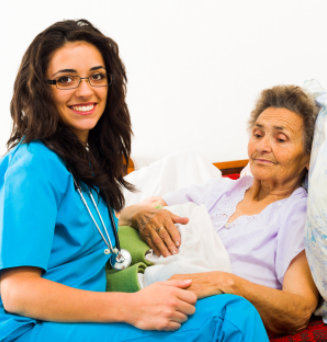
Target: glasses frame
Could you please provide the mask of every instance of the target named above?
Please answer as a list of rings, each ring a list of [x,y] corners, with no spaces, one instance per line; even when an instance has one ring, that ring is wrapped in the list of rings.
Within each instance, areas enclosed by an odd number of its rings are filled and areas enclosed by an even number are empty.
[[[93,88],[108,87],[112,85],[112,75],[108,73],[106,73],[107,78],[108,82],[107,85],[92,85],[90,81],[90,78],[93,76],[91,75],[87,77],[73,76],[72,77],[80,78],[79,79],[79,81],[76,87],[62,88],[58,88],[57,81],[58,80],[47,80],[47,83],[51,85],[55,85],[57,89],[62,90],[70,90],[77,89],[80,85],[82,80],[84,79],[88,81],[89,85]]]

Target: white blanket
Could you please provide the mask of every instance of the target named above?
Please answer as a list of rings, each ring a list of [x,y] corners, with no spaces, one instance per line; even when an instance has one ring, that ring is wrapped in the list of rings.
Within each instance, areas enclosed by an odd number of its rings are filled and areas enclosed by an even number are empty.
[[[231,268],[228,254],[222,242],[214,230],[209,215],[205,206],[192,203],[186,203],[184,204],[167,207],[167,209],[177,215],[189,218],[189,223],[185,225],[179,225],[179,229],[181,234],[181,245],[178,254],[167,257],[157,256],[151,252],[145,257],[156,265],[146,267],[143,279],[143,287],[151,284],[156,281],[168,280],[173,274],[179,274],[205,272],[217,270],[230,272]],[[141,284],[142,279],[139,279]]]
[[[161,196],[184,187],[196,184],[203,184],[216,177],[221,177],[221,172],[210,162],[198,152],[194,151],[184,151],[171,154],[154,162],[147,166],[132,172],[124,177],[127,181],[135,185],[139,191],[135,192],[124,190],[125,204],[127,206],[138,203],[152,196]]]

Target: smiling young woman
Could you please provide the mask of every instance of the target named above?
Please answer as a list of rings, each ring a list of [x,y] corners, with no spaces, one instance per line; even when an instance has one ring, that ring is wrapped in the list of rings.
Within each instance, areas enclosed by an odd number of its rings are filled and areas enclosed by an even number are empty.
[[[62,122],[74,132],[81,142],[87,144],[89,131],[94,128],[101,117],[104,111],[107,101],[108,85],[104,60],[99,50],[92,44],[82,41],[69,42],[54,52],[50,60],[47,72],[47,76],[49,80],[55,79],[57,83],[52,85],[53,99]]]

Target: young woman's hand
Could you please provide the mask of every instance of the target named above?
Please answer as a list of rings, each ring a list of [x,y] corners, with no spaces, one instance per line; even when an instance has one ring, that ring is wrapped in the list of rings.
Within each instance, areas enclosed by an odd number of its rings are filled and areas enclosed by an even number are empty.
[[[128,304],[126,307],[129,312],[130,318],[126,321],[138,328],[146,330],[163,330],[168,331],[180,329],[181,324],[187,320],[189,315],[192,315],[195,311],[196,295],[192,292],[184,289],[191,285],[191,280],[170,280],[168,281],[155,283],[135,293],[131,294],[131,299],[128,303],[132,305],[132,309]]]
[[[178,280],[161,282],[151,285],[136,293],[87,291],[67,286],[41,277],[42,270],[31,267],[21,267],[5,270],[1,274],[0,288],[4,307],[8,312],[45,321],[66,322],[100,322],[104,323],[117,322],[125,322],[142,329],[153,330],[175,330],[179,328],[182,322],[186,321],[188,316],[194,313],[197,298],[193,292],[186,290],[191,284],[191,280]]]

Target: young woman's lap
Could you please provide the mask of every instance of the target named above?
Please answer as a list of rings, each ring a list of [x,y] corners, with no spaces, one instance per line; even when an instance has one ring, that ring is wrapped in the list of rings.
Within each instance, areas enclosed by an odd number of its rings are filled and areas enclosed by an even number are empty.
[[[123,323],[64,323],[46,322],[40,323],[15,341],[18,342],[32,342],[45,341],[49,342],[100,341],[116,342],[139,341],[186,341],[244,341],[248,342],[255,341],[268,341],[265,330],[258,313],[252,305],[246,300],[240,297],[232,295],[218,295],[199,300],[196,306],[196,313],[192,316],[176,332],[146,331],[140,330],[130,325]]]

